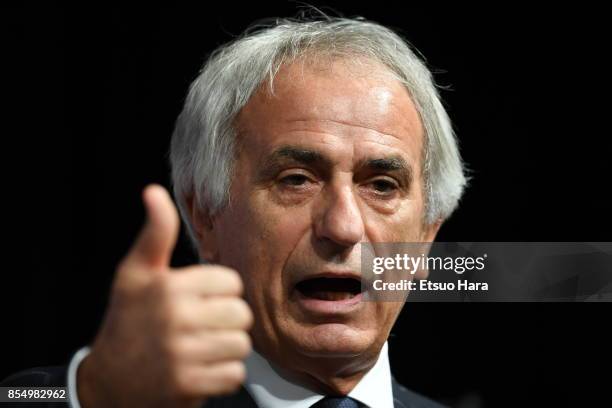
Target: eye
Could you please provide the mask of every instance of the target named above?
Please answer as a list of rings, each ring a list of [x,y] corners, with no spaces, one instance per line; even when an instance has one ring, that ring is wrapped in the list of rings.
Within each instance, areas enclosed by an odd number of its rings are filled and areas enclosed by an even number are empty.
[[[283,184],[287,186],[301,186],[307,183],[309,179],[305,175],[301,174],[291,174],[280,179],[281,184]]]
[[[393,193],[398,188],[396,184],[396,183],[386,179],[376,179],[371,182],[371,184],[375,191],[378,193],[387,195]]]

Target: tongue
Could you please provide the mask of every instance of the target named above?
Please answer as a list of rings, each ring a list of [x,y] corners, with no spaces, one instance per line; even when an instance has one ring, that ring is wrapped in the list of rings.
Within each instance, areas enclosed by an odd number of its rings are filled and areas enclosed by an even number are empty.
[[[337,301],[349,299],[353,298],[355,295],[350,292],[328,291],[313,291],[307,294],[309,297],[321,300],[332,301]]]

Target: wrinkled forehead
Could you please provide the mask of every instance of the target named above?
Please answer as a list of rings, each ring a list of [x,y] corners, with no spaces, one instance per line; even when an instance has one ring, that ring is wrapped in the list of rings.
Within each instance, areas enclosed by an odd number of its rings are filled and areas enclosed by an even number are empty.
[[[316,132],[342,138],[344,143],[377,142],[395,150],[404,151],[411,161],[420,162],[423,144],[423,128],[419,114],[405,86],[391,74],[387,68],[374,61],[323,58],[315,60],[300,60],[280,68],[274,79],[272,90],[265,81],[237,117],[236,124],[239,136],[239,144],[271,151],[280,143],[286,144],[292,141],[307,143],[310,138],[317,141]],[[302,131],[297,141],[295,131]]]

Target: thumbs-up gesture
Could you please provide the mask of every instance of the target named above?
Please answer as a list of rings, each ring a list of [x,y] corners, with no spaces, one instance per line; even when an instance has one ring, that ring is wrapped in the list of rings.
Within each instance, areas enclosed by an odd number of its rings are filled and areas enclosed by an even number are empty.
[[[91,349],[91,353],[82,363],[78,372],[78,395],[82,407],[155,407],[162,406],[183,407],[200,406],[207,397],[228,393],[236,389],[245,379],[243,360],[252,349],[247,331],[252,322],[252,314],[248,305],[241,297],[242,283],[238,273],[229,268],[213,265],[198,265],[177,269],[170,268],[169,264],[179,231],[179,216],[166,189],[152,184],[143,191],[143,199],[147,213],[147,221],[131,250],[118,266],[109,304],[104,321]]]

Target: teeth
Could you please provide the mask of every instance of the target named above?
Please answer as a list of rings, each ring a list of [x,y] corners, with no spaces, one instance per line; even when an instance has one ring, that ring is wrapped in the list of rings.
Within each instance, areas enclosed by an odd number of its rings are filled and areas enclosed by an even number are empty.
[[[332,301],[336,301],[350,299],[354,297],[355,295],[349,292],[322,291],[315,291],[310,294],[311,297],[322,300]]]

